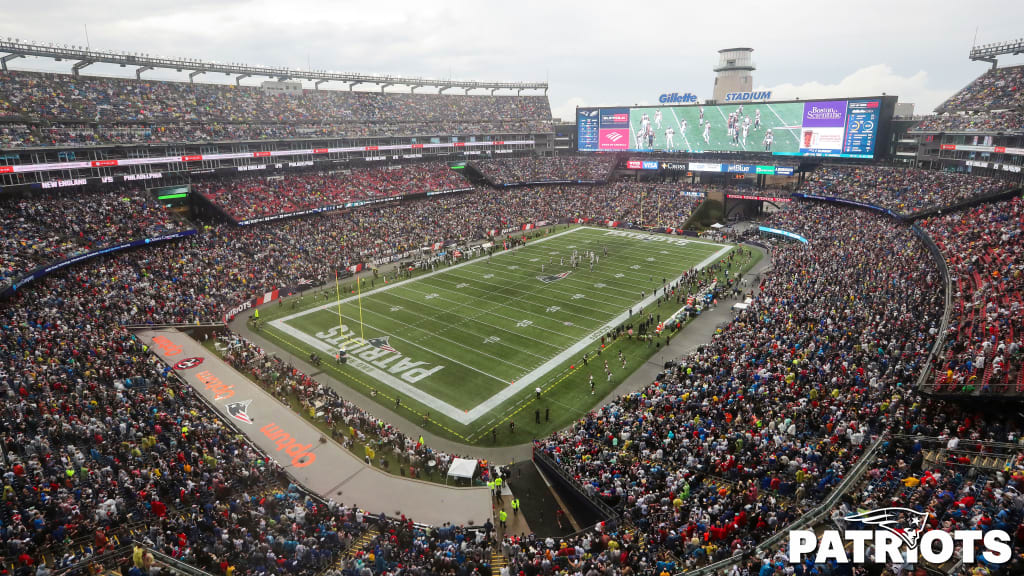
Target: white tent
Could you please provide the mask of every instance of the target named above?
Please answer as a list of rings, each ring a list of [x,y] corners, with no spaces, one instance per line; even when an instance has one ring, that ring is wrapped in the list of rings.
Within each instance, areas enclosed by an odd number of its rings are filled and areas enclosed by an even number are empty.
[[[472,479],[475,473],[477,466],[477,461],[468,459],[454,458],[448,472],[448,476],[458,478]]]
[[[740,303],[735,303],[732,307],[733,310],[745,310],[753,303],[753,299],[748,297],[744,302]]]

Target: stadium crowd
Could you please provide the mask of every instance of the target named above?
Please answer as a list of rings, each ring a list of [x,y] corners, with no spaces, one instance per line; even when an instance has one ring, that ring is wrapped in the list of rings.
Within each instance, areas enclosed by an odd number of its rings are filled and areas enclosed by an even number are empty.
[[[54,146],[82,146],[112,144],[200,143],[228,141],[325,139],[331,138],[469,136],[502,134],[519,135],[541,133],[551,131],[550,122],[535,120],[412,122],[393,122],[383,121],[371,123],[353,122],[326,125],[318,124],[266,124],[206,122],[191,124],[115,124],[95,125],[89,124],[4,122],[0,117],[0,149]]]
[[[339,205],[350,202],[370,200],[419,193],[471,188],[471,184],[457,172],[450,170],[444,162],[427,162],[406,166],[359,169],[331,172],[223,178],[193,184],[193,190],[203,195],[237,221]]]
[[[512,190],[479,189],[470,193],[367,207],[343,213],[293,219],[264,226],[246,235],[251,244],[254,237],[267,238],[270,245],[304,254],[292,264],[302,270],[300,276],[320,282],[333,277],[330,267],[377,260],[413,252],[436,244],[473,242],[509,230],[519,230],[523,224],[575,220],[602,222],[611,219],[626,224],[639,224],[642,215],[646,225],[681,227],[699,203],[699,199],[679,194],[678,188],[669,185],[626,183],[619,182],[602,186],[565,185],[541,187],[523,187]]]
[[[1024,107],[1024,66],[1017,66],[992,69],[980,76],[940,105],[938,111],[971,110],[1006,110]]]
[[[4,123],[0,142],[5,147],[80,144],[226,140],[313,136],[430,135],[512,131],[521,133],[531,129],[550,130],[551,114],[547,96],[515,96],[388,93],[333,90],[303,90],[298,93],[276,93],[257,87],[144,80],[12,71],[0,74],[0,122]]]
[[[3,221],[3,233],[0,237],[0,290],[35,268],[94,250],[133,240],[155,237],[185,228],[184,224],[175,220],[156,200],[142,190],[122,189],[96,193],[86,193],[64,189],[57,191],[0,197],[0,217]]]
[[[37,573],[44,551],[60,551],[59,566],[79,560],[74,542],[104,551],[126,529],[154,548],[216,574],[320,574],[327,566],[358,576],[388,572],[492,574],[487,538],[456,527],[419,528],[405,519],[375,521],[380,532],[338,565],[338,556],[371,522],[354,504],[315,501],[287,482],[278,468],[232,432],[134,340],[125,324],[212,322],[252,294],[306,279],[320,284],[342,265],[411,250],[436,242],[473,240],[526,223],[574,218],[681,225],[699,202],[672,185],[616,182],[607,185],[526,187],[431,198],[249,227],[207,226],[195,237],[93,260],[41,279],[0,305],[0,436],[6,449],[0,543],[21,574]],[[906,229],[877,214],[795,202],[765,223],[806,236],[812,243],[772,245],[773,269],[762,277],[750,307],[657,382],[599,408],[568,429],[536,443],[596,496],[622,509],[626,525],[560,540],[510,536],[500,544],[510,560],[509,574],[675,572],[744,550],[793,521],[831,491],[879,433],[886,431],[1016,441],[1021,423],[978,417],[939,400],[918,398],[913,385],[937,333],[942,286],[926,248]],[[431,451],[243,341],[227,338],[229,361],[248,370],[280,396],[291,394],[316,407],[349,438],[382,443],[418,459]],[[975,270],[1019,289],[1020,202],[1014,202],[1010,220],[1005,206],[926,224],[929,230],[986,223],[962,249],[966,263],[977,249],[993,261]],[[130,235],[168,217],[156,204],[127,215],[117,210],[118,196],[93,195],[67,204],[49,229],[3,227],[5,246],[54,233],[58,222],[90,217],[73,211],[99,199],[109,214],[76,229],[90,239]],[[994,511],[1020,479],[1017,473],[987,479],[981,498],[967,482],[940,485],[956,497],[955,526],[974,524],[974,512]],[[872,469],[877,477],[907,477],[902,455],[890,453]],[[923,496],[921,506],[943,506],[942,523],[951,507],[941,494]],[[884,495],[875,489],[850,505],[875,505]],[[995,315],[999,331],[1020,326]],[[29,209],[23,221],[38,222],[42,214]],[[955,242],[940,237],[948,254]]]
[[[1014,184],[994,178],[980,177],[967,174],[908,168],[898,168],[879,166],[822,166],[809,174],[800,191],[807,194],[843,198],[882,207],[901,214],[911,214],[928,209],[950,206],[959,202],[1013,188]]]
[[[916,132],[976,132],[983,133],[1006,132],[1019,132],[1024,131],[1024,114],[1016,111],[1000,111],[996,112],[979,112],[968,114],[944,114],[925,117],[910,130]]]
[[[938,273],[922,245],[907,230],[892,226],[880,216],[833,207],[798,205],[770,219],[769,224],[807,236],[811,245],[780,245],[772,250],[773,270],[762,279],[754,302],[706,345],[681,361],[671,373],[641,391],[622,396],[584,417],[570,429],[538,442],[538,448],[554,458],[595,496],[624,509],[624,517],[691,567],[724,558],[775,532],[803,514],[834,487],[875,435],[913,410],[913,378],[927,356],[940,307]]]
[[[599,218],[620,217],[633,209],[634,194],[624,189],[606,192],[604,203],[583,204],[592,194],[526,192],[513,210],[498,191],[405,204],[392,208],[285,222],[258,228],[205,227],[201,234],[174,243],[105,256],[40,279],[0,306],[0,377],[4,416],[0,429],[10,459],[3,466],[5,480],[2,540],[6,557],[14,558],[22,571],[36,568],[44,550],[67,550],[59,562],[64,566],[81,558],[68,543],[89,540],[96,551],[112,547],[110,536],[126,526],[154,547],[213,571],[224,570],[214,560],[229,556],[238,573],[280,572],[301,573],[334,561],[335,542],[348,540],[363,527],[340,505],[326,507],[280,485],[280,475],[268,462],[210,415],[188,388],[180,386],[132,337],[125,323],[193,323],[220,319],[225,309],[268,287],[288,285],[301,277],[329,277],[329,263],[314,254],[337,250],[332,257],[372,250],[380,237],[393,249],[419,245],[424,235],[418,224],[440,238],[477,238],[502,221],[572,210]],[[409,449],[418,456],[432,453],[346,402],[333,399],[332,422],[345,422],[362,435]],[[294,371],[282,381],[312,403],[323,393]],[[343,226],[360,231],[351,243],[338,243],[331,234]],[[235,351],[233,361],[250,362],[252,352]]]
[[[558,181],[574,181],[578,180],[604,182],[608,180],[615,166],[616,157],[606,156],[578,156],[532,157],[480,160],[471,161],[471,166],[483,174],[488,181],[496,185],[501,185]]]
[[[935,370],[934,387],[939,391],[973,393],[1024,392],[1024,372],[1021,368],[1024,337],[1024,204],[1020,196],[1007,201],[979,206],[965,211],[928,219],[921,224],[942,251],[947,263],[953,287],[953,313],[944,346]]]

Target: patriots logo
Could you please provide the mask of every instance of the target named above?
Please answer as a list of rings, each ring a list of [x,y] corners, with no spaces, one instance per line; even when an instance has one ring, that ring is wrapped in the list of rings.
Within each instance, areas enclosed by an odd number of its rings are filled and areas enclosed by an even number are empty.
[[[389,336],[380,337],[367,340],[368,343],[376,348],[390,352],[399,352],[389,345]]]
[[[545,283],[549,283],[557,281],[563,279],[569,275],[572,271],[567,271],[554,275],[547,275],[537,276],[537,279]]]
[[[900,507],[888,507],[844,517],[846,521],[860,522],[864,524],[877,526],[897,536],[910,548],[917,548],[928,517],[928,513]]]
[[[252,400],[247,400],[236,402],[224,405],[230,416],[248,424],[252,424],[253,421],[247,412],[247,407],[251,404]]]

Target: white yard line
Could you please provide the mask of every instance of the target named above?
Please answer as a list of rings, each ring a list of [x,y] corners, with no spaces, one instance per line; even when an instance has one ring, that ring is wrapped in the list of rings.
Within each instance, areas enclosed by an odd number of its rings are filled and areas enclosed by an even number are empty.
[[[497,317],[516,323],[520,322],[524,318],[516,318],[507,316],[491,311],[489,313]],[[540,330],[562,336],[566,335],[561,329],[557,330],[548,329],[535,324],[531,326]],[[439,295],[436,299],[452,303],[458,305],[464,304],[465,303],[455,300],[449,299]],[[422,292],[411,287],[408,289],[420,294],[427,294],[427,292]],[[539,340],[537,341],[543,343],[546,345],[556,347],[556,345]],[[530,312],[530,314],[538,314],[535,312]]]
[[[677,114],[676,113],[674,108],[671,108],[673,115],[676,120],[676,122],[680,129],[680,134],[686,143],[686,151],[692,151],[692,147],[687,138],[685,132]]]
[[[363,321],[363,325],[377,331],[388,335],[396,340],[402,341],[442,358],[448,361],[474,371],[498,381],[504,383],[504,379],[488,373],[431,349],[421,345],[413,341],[391,333]],[[480,351],[468,346],[440,336],[398,320],[391,320],[417,330],[426,332],[441,340],[447,341],[454,345],[476,352]],[[337,310],[333,310],[332,313],[344,320],[359,321],[355,317],[342,314],[338,314]],[[505,361],[501,361],[522,370],[527,368]]]
[[[489,282],[483,279],[471,278],[467,278],[456,276],[458,278],[476,282],[482,284],[507,288],[507,285],[497,283]],[[582,318],[599,324],[604,321],[602,319],[590,317],[585,315],[569,312],[562,308],[567,314],[577,318]],[[533,314],[538,313],[535,311],[526,310],[506,304],[499,304],[496,306],[507,308],[521,312]],[[467,288],[478,290],[482,290],[493,296],[487,289],[471,285]],[[552,300],[557,300],[558,305],[563,306],[565,305],[564,299],[559,300],[555,298],[549,298]],[[540,295],[535,293],[530,295],[536,297]],[[521,297],[514,300],[521,300]],[[581,303],[579,307],[584,307]],[[564,295],[564,293],[558,293]]]
[[[770,105],[765,105],[776,117],[779,121],[781,125],[778,129],[783,129],[787,131],[790,135],[794,137],[799,147],[800,141],[800,137],[795,134],[794,133],[792,128],[787,128],[787,124]]]
[[[367,296],[380,292],[384,292],[402,286],[452,270],[480,262],[488,257],[483,256],[419,275],[409,280],[396,282],[372,289],[367,291]],[[319,306],[307,309],[273,321],[269,324],[283,323],[327,308],[337,307],[339,301],[336,300]],[[545,242],[549,240],[581,230],[601,230],[596,228],[583,226],[583,227],[574,228],[531,242],[528,246]],[[339,302],[343,304],[358,299],[359,295],[345,297]],[[493,257],[503,257],[513,253],[516,249],[496,253]]]
[[[539,293],[540,291],[550,289],[560,295],[565,294],[554,288],[554,283],[543,286],[539,290],[532,292],[525,290],[520,290],[516,287],[528,283],[536,277],[532,275],[520,281],[509,284],[500,284],[491,282],[487,282],[487,278],[480,278],[461,276],[453,273],[453,277],[470,282],[474,282],[492,285],[521,291],[526,293],[524,296],[512,297],[508,295],[510,301],[522,301],[527,295],[536,298],[547,298],[551,300],[557,300],[556,304],[564,301],[558,298]],[[502,274],[495,266],[490,265],[483,269],[493,276],[497,273]],[[494,295],[489,293],[484,296],[478,296],[472,297],[472,300],[483,300]],[[496,307],[506,307],[521,311],[525,311],[506,304],[497,304]],[[605,313],[612,313],[596,306],[593,308]],[[602,320],[580,316],[598,322],[602,322]],[[438,287],[439,289],[450,290],[445,287]],[[584,298],[586,300],[599,301],[588,298]],[[429,286],[435,286],[432,284],[426,284]]]
[[[446,337],[440,336],[440,333],[453,328],[459,327],[464,333],[472,336],[479,337],[479,335],[473,332],[459,326],[459,324],[452,324],[437,322],[444,327],[436,332],[428,330],[390,316],[385,313],[377,311],[365,306],[364,311],[384,317],[389,321],[396,322],[417,331],[425,333],[428,336],[449,342],[454,345],[520,369],[522,370],[527,368],[514,363],[481,351],[476,347]],[[399,336],[364,323],[364,325],[383,332],[385,334],[408,342],[412,342]],[[407,309],[403,309],[404,312],[410,313],[422,318],[429,318],[427,315],[419,314]],[[499,327],[487,324],[492,328],[515,335],[519,335],[512,331],[499,328]],[[347,316],[344,314],[340,314],[343,319],[347,318],[356,323],[357,319],[354,315]],[[532,354],[524,350],[516,350],[542,359],[545,357]],[[431,349],[427,348],[413,344],[431,353],[436,353]],[[547,344],[541,341],[526,337],[539,343]],[[337,317],[339,315],[336,309],[332,311]],[[557,347],[556,345],[548,344],[550,346]]]
[[[559,345],[518,333],[511,330],[477,320],[474,321],[500,331],[510,333],[523,338],[549,347],[553,347],[557,348]],[[389,294],[390,297],[397,298],[414,304],[428,307],[443,313],[450,313],[454,311],[446,309],[431,306],[415,300],[394,294]],[[505,316],[488,311],[484,311],[484,313],[489,313],[501,318],[514,322],[518,322],[523,319],[517,319]],[[435,299],[461,305],[464,303],[439,296]],[[537,312],[523,311],[529,314],[537,314]],[[555,331],[547,330],[560,335],[565,335]],[[419,294],[426,294],[422,292],[414,291]],[[481,310],[477,308],[472,308],[475,310]],[[449,327],[454,327],[451,325],[445,325]],[[443,287],[438,289],[444,290]],[[468,319],[466,316],[462,318]]]
[[[470,424],[473,420],[468,418],[468,413],[441,400],[361,359],[350,353],[346,366],[350,366],[389,387],[427,406],[432,410],[442,414],[462,424]],[[280,331],[306,344],[331,356],[335,354],[337,350],[327,343],[289,325],[282,323],[274,327]]]
[[[581,276],[589,274],[586,270],[572,270],[573,273],[563,279],[558,281],[558,284],[564,286],[582,284],[589,288],[593,288],[594,283],[602,283],[604,279],[598,278],[585,279]],[[633,294],[634,290],[628,290],[607,286],[608,289],[629,294]],[[491,285],[505,287],[506,285],[497,283],[489,282],[485,280],[475,280],[478,282]],[[520,292],[524,292],[530,296],[541,296],[538,294],[526,289],[515,289]],[[542,274],[557,274],[568,270],[553,270]],[[549,285],[548,287],[560,294],[565,293]],[[612,298],[625,298],[622,296],[618,296],[611,294],[606,295]],[[513,300],[520,300],[524,297],[518,297]],[[470,278],[459,277],[468,280],[474,280]],[[605,272],[597,272],[595,273],[605,274]],[[541,274],[538,268],[537,275]]]

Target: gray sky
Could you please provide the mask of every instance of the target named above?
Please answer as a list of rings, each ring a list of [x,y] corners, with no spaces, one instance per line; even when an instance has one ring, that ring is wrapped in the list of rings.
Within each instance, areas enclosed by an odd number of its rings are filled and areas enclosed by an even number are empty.
[[[476,80],[524,81],[549,80],[551,108],[556,117],[572,118],[574,106],[656,103],[659,93],[691,92],[703,99],[711,96],[718,49],[736,46],[755,47],[755,88],[773,90],[773,98],[877,95],[884,91],[916,104],[918,113],[930,110],[987,68],[966,58],[977,30],[978,44],[1024,37],[1024,3],[1018,0],[811,2],[782,1],[678,2],[452,1],[386,2],[236,0],[156,2],[125,0],[100,1],[0,2],[0,36],[85,46],[85,23],[92,47],[231,62],[313,68],[345,72],[400,74]],[[32,59],[12,61],[13,69],[67,70],[71,64]],[[126,75],[132,70],[95,65],[86,70],[92,74]],[[181,78],[180,74],[149,72],[149,78]],[[1024,56],[1002,58],[1000,64],[1024,63]]]

